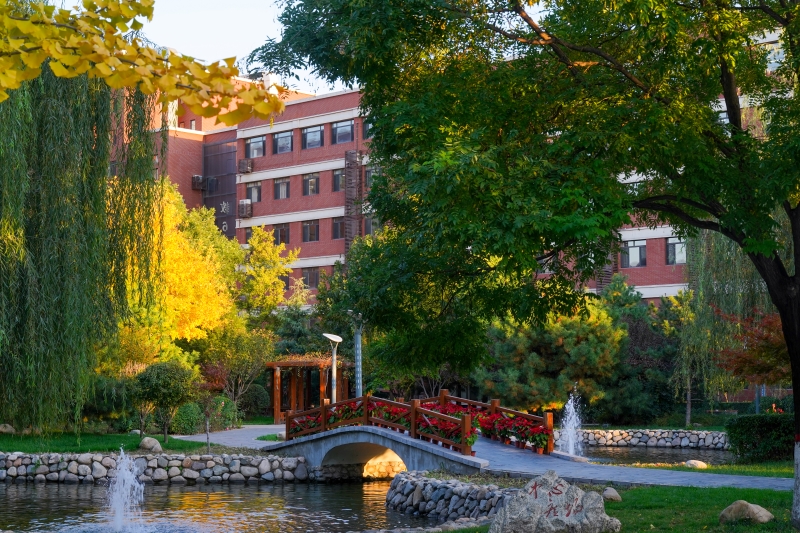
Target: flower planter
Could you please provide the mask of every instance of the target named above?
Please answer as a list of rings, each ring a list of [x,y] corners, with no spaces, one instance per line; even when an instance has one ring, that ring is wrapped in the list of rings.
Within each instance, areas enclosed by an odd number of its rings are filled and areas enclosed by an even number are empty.
[[[544,448],[540,448],[538,447],[533,449],[534,453],[540,454],[540,455],[544,453]]]
[[[476,452],[475,451],[471,451],[471,456],[474,457],[476,456]]]
[[[508,445],[512,444],[510,438],[507,438],[503,437],[502,440],[503,444]]]

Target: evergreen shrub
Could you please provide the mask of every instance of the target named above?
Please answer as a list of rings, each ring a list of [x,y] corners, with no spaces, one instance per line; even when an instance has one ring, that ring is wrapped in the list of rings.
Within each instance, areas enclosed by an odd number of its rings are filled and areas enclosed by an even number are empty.
[[[725,425],[732,451],[742,459],[749,462],[759,462],[773,460],[789,460],[793,457],[794,439],[794,415],[788,414],[771,414],[767,415],[744,415],[731,420]]]
[[[196,403],[191,402],[183,405],[178,409],[171,422],[170,429],[170,433],[181,435],[190,435],[200,432],[204,424],[204,417],[201,407]]]
[[[270,398],[269,394],[263,386],[253,383],[239,401],[239,409],[244,415],[249,417],[256,416],[265,415],[270,405]]]

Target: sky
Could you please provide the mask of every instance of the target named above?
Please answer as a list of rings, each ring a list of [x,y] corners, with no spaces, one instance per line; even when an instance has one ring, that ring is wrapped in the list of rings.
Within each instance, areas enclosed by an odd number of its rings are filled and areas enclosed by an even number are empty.
[[[146,38],[160,46],[171,48],[207,62],[232,57],[242,58],[264,43],[268,37],[280,38],[281,27],[277,20],[280,10],[275,0],[176,0],[155,0],[153,22],[146,22],[143,31]],[[291,80],[292,86],[302,91],[322,94],[343,89],[341,85],[330,86],[306,72],[300,73],[301,81]]]

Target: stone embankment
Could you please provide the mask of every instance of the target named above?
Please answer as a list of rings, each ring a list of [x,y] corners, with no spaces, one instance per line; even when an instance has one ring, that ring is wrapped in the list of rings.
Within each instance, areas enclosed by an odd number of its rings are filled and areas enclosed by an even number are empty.
[[[396,475],[386,496],[386,506],[391,509],[416,516],[426,516],[437,519],[441,522],[454,522],[461,523],[471,520],[491,519],[503,506],[507,500],[517,493],[519,489],[508,488],[502,489],[495,485],[480,485],[465,483],[455,480],[441,480],[426,477],[426,472],[405,472]]]
[[[577,432],[580,438],[586,446],[601,446],[624,447],[634,446],[645,447],[695,448],[726,450],[730,447],[726,432],[689,430],[630,429],[625,430],[584,429]],[[554,439],[557,446],[561,444],[561,431],[554,430]]]
[[[159,454],[155,455],[132,456],[139,480],[145,483],[182,485],[234,483],[303,482],[326,478],[320,469],[308,468],[303,457],[295,457],[228,455],[182,455]],[[17,453],[7,454],[0,451],[0,482],[13,483],[27,483],[106,484],[117,475],[118,454],[25,454]]]

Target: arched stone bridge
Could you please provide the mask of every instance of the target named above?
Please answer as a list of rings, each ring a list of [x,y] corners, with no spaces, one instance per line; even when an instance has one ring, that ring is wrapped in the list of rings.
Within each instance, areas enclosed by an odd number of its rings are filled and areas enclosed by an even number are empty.
[[[365,477],[371,472],[383,469],[392,474],[398,470],[398,464],[402,463],[400,470],[426,470],[445,469],[454,473],[465,474],[478,472],[487,467],[489,460],[468,456],[419,440],[398,432],[373,426],[346,426],[290,440],[267,445],[262,450],[289,456],[305,456],[308,466],[322,468],[340,466],[362,467]]]

